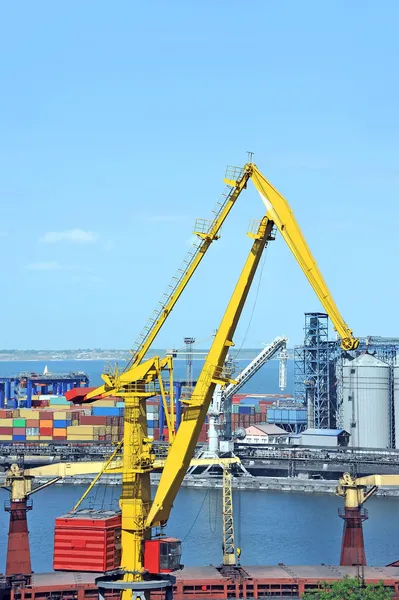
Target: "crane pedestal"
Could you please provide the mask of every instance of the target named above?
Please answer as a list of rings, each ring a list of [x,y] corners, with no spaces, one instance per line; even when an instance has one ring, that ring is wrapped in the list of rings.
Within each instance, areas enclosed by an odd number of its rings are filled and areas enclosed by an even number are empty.
[[[366,557],[364,545],[363,528],[362,524],[364,520],[368,519],[368,514],[366,509],[358,507],[354,508],[349,508],[339,509],[338,514],[345,521],[344,525],[340,561],[340,566],[347,566],[366,565]]]
[[[159,598],[164,598],[164,600],[173,600],[173,586],[177,580],[174,576],[165,574],[153,575],[148,575],[145,580],[138,582],[131,582],[123,581],[121,577],[127,573],[120,569],[100,577],[95,580],[98,587],[100,600],[104,600],[106,590],[119,590],[122,592],[129,591],[136,600],[149,600],[151,592],[155,592]]]
[[[6,577],[10,577],[16,575],[31,575],[32,571],[31,566],[29,536],[27,521],[27,511],[32,510],[32,503],[27,498],[17,501],[12,500],[5,503],[5,510],[10,513],[7,556],[6,567]]]

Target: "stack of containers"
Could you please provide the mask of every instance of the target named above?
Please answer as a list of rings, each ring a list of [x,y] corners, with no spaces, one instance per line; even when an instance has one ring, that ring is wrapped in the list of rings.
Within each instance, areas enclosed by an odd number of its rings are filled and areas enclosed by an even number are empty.
[[[40,426],[39,413],[37,410],[29,409],[20,409],[19,413],[20,417],[24,417],[26,420],[26,441],[38,441],[40,434]]]
[[[159,429],[159,402],[162,401],[161,399],[157,400],[147,401],[146,415],[147,421],[147,426],[148,430],[147,431],[148,435],[155,438],[156,430]]]
[[[41,410],[43,411],[39,411],[39,430],[40,440],[46,441],[52,440],[53,434],[53,412],[49,411]]]
[[[59,441],[67,441],[67,427],[72,424],[72,416],[70,412],[58,410],[53,413],[53,439]]]
[[[25,441],[26,439],[26,420],[27,419],[18,417],[13,419],[13,429],[12,440],[15,441]]]
[[[13,410],[0,409],[0,441],[12,441],[13,433]]]

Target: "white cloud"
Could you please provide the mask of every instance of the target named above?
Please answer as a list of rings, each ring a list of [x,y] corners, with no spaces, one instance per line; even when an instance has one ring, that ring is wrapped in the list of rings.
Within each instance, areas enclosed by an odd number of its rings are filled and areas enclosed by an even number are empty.
[[[56,243],[66,241],[79,244],[84,244],[96,242],[100,236],[97,233],[76,228],[74,229],[68,230],[61,232],[47,232],[38,240],[42,243]]]

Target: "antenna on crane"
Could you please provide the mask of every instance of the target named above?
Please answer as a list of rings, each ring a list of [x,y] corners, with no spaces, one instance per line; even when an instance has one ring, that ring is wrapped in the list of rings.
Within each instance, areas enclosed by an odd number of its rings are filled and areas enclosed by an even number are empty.
[[[196,341],[194,337],[186,337],[184,338],[186,357],[186,379],[185,386],[186,390],[185,390],[188,397],[191,397],[193,390],[193,346]]]
[[[255,152],[247,151],[248,157],[248,161],[251,165],[253,161],[252,161],[254,153]]]

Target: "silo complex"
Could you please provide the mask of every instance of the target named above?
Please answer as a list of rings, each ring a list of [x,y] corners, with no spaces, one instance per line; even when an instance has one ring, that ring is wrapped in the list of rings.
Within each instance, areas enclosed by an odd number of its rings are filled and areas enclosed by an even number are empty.
[[[354,447],[385,448],[389,447],[390,441],[389,409],[390,389],[390,368],[387,363],[366,352],[352,360],[345,360],[343,364],[343,428],[351,434],[350,445]],[[399,379],[397,384],[399,390]],[[399,368],[397,374],[399,378]]]
[[[395,416],[394,420],[395,432],[395,447],[399,449],[399,359],[397,356],[394,363],[393,371],[394,389],[394,410]]]

